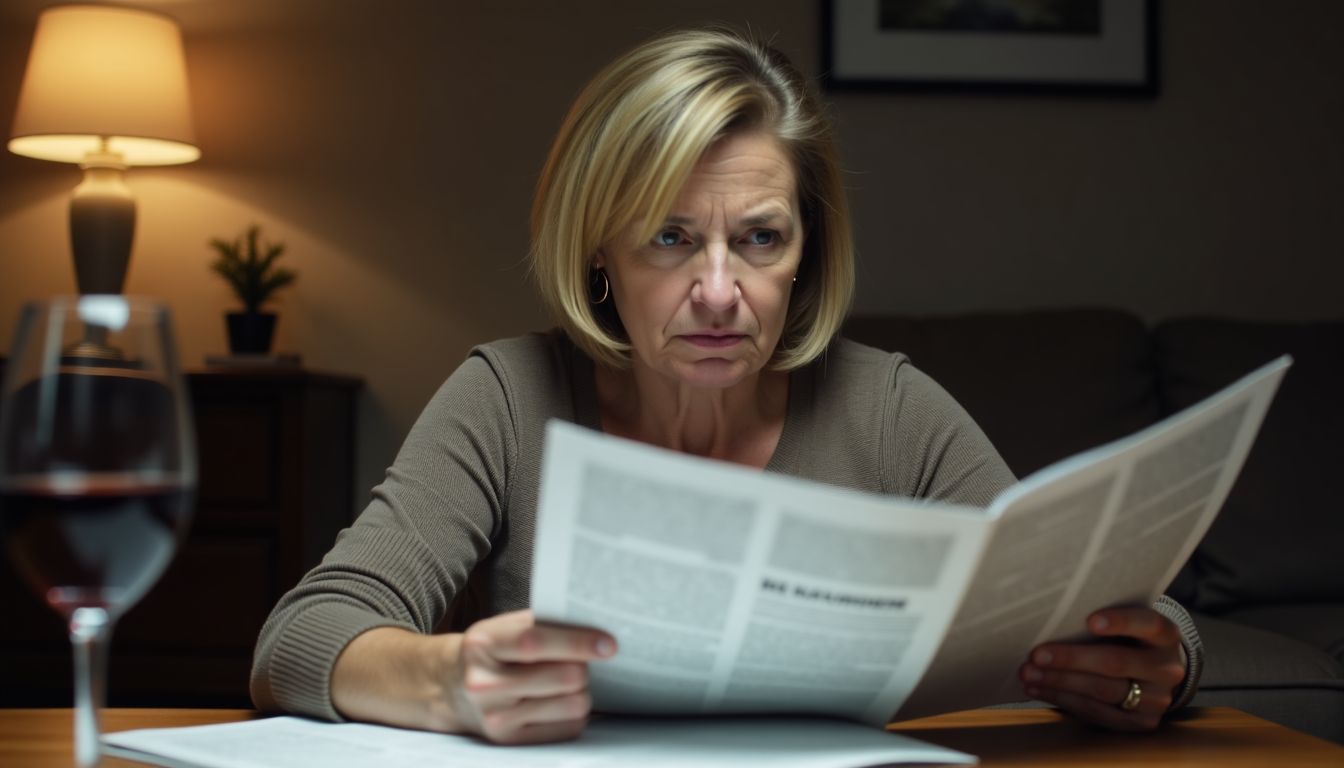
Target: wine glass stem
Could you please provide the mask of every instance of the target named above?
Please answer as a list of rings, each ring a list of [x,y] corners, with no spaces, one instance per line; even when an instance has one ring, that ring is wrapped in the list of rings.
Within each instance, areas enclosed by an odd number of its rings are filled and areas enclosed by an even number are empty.
[[[98,765],[100,757],[100,713],[105,701],[106,661],[106,646],[112,630],[112,620],[107,611],[96,607],[81,607],[74,610],[69,623],[69,631],[74,651],[75,715],[75,754],[77,768],[92,768]]]

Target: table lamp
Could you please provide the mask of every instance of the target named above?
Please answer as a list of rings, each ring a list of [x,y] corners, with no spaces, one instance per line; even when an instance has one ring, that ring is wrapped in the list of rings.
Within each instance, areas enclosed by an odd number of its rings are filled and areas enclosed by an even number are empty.
[[[109,6],[53,6],[40,15],[22,85],[8,149],[13,153],[39,159],[78,164],[84,171],[83,181],[74,189],[70,204],[70,235],[78,292],[120,294],[127,270],[135,226],[135,201],[123,178],[124,168],[137,165],[167,165],[191,162],[199,158],[192,125],[183,48],[179,28],[172,19],[155,13]]]

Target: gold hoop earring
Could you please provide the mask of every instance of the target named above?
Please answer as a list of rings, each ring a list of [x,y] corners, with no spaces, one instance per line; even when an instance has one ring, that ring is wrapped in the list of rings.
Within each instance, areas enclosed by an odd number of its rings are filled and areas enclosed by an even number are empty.
[[[592,273],[589,280],[589,300],[591,304],[598,305],[605,303],[609,297],[610,293],[610,283],[604,269],[598,268]],[[593,296],[596,292],[597,280],[600,276],[601,280],[601,297],[594,299]]]

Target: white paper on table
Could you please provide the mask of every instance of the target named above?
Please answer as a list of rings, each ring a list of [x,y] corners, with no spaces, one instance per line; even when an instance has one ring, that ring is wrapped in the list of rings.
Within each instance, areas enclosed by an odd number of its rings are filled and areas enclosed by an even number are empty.
[[[279,717],[229,724],[138,730],[104,734],[105,753],[174,768],[377,768],[420,765],[448,768],[578,768],[688,766],[770,766],[774,768],[852,768],[907,763],[975,765],[976,757],[855,723],[837,720],[777,717],[763,718],[637,718],[596,716],[577,741],[533,746],[497,746],[474,738],[355,723],[334,724],[290,717]]]

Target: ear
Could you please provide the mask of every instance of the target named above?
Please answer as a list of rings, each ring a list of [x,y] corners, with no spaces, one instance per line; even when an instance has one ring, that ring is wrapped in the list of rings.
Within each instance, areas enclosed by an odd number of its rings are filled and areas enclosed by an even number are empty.
[[[601,269],[605,269],[605,255],[603,250],[599,249],[593,257],[592,263],[595,268]]]

